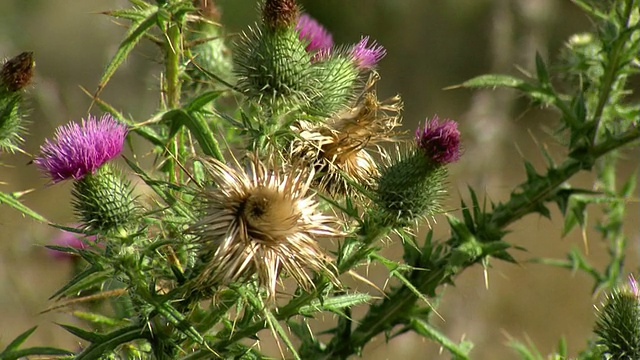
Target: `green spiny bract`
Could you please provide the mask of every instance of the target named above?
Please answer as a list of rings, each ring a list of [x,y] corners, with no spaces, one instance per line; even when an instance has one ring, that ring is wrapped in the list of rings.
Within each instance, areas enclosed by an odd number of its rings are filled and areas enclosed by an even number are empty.
[[[125,228],[134,221],[139,209],[133,196],[129,181],[125,180],[119,172],[106,164],[92,174],[88,174],[81,179],[74,182],[74,188],[71,194],[74,196],[73,205],[81,223],[92,230],[113,231]]]
[[[406,154],[401,154],[396,162],[380,169],[380,175],[377,181],[375,201],[383,212],[385,220],[392,225],[406,226],[422,218],[435,214],[441,210],[439,203],[445,192],[444,182],[446,175],[446,170],[444,166],[436,164],[426,157],[420,149],[411,149]]]
[[[23,115],[20,108],[22,101],[22,89],[28,85],[33,75],[34,61],[32,52],[25,52],[5,62],[0,71],[0,151],[18,151],[17,145],[23,141],[20,134],[23,130]]]
[[[218,24],[220,15],[215,5],[208,1],[201,1],[199,8],[199,15],[194,22],[190,23],[188,35],[192,59],[186,71],[191,80],[185,84],[193,84],[195,92],[202,88],[203,83],[214,88],[219,88],[218,84],[209,74],[216,76],[225,81],[231,83],[235,82],[233,72],[233,67],[231,51],[225,43],[225,37],[222,26]]]
[[[239,81],[237,86],[250,98],[262,101],[272,101],[303,105],[307,102],[315,86],[311,70],[311,61],[310,56],[305,49],[305,45],[299,38],[296,30],[293,27],[274,31],[263,29],[250,30],[243,38],[237,47],[234,60]]]
[[[315,79],[317,79],[316,91],[311,99],[308,107],[310,112],[325,115],[329,115],[346,107],[355,95],[355,85],[359,75],[359,71],[354,63],[353,59],[342,54],[337,53],[314,63],[313,66],[313,74]]]
[[[640,306],[637,295],[625,290],[617,290],[608,295],[602,308],[600,309],[594,332],[599,338],[598,344],[607,359],[640,359]]]

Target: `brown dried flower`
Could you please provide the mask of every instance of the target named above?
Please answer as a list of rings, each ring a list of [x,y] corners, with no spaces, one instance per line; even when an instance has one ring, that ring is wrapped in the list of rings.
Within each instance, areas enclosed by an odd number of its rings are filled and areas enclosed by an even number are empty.
[[[316,242],[316,237],[341,237],[341,232],[331,225],[337,220],[316,211],[317,203],[309,192],[309,185],[314,173],[295,169],[284,174],[274,170],[269,170],[258,159],[252,159],[245,170],[230,167],[216,160],[211,160],[206,167],[210,176],[218,186],[202,192],[206,216],[193,227],[206,263],[203,270],[196,279],[196,287],[205,288],[247,280],[256,274],[259,285],[265,289],[270,300],[275,298],[278,276],[282,271],[295,279],[300,286],[307,290],[313,287],[310,271],[325,273],[335,284],[339,282],[328,264],[328,258]]]
[[[354,182],[367,188],[372,186],[379,171],[370,151],[385,154],[378,144],[385,141],[399,141],[396,129],[401,125],[400,112],[403,106],[399,95],[379,102],[374,87],[379,78],[377,74],[373,73],[366,85],[362,94],[356,101],[354,106],[339,113],[325,123],[313,123],[306,121],[298,121],[292,129],[300,135],[292,142],[289,156],[293,160],[301,158],[316,169],[316,186],[322,191],[334,196],[357,195],[350,182]]]
[[[8,60],[4,63],[0,72],[0,79],[2,84],[11,92],[15,92],[26,87],[29,83],[33,75],[33,70],[35,66],[35,62],[33,56],[33,52],[24,52]]]

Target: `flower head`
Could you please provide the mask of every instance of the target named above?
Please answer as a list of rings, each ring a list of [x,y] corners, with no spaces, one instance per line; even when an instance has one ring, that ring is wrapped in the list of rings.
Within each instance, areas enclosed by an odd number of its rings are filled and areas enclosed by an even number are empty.
[[[307,52],[315,52],[330,49],[333,45],[332,35],[319,23],[314,18],[303,12],[298,19],[296,26],[296,30],[298,30],[300,39],[309,43],[306,47]]]
[[[342,233],[329,225],[335,220],[316,211],[318,205],[308,192],[313,173],[294,169],[283,174],[275,170],[269,170],[258,159],[252,159],[246,170],[232,168],[216,160],[207,163],[208,173],[217,186],[202,193],[205,215],[192,229],[197,235],[205,265],[195,281],[198,288],[205,288],[245,280],[256,274],[259,285],[266,290],[269,299],[274,299],[278,276],[282,271],[295,279],[299,285],[308,290],[313,284],[308,270],[325,273],[337,284],[337,279],[327,264],[327,257],[316,242],[316,237],[337,237]]]
[[[54,183],[71,178],[78,180],[88,174],[93,173],[105,163],[121,153],[128,128],[114,119],[109,114],[105,114],[100,119],[90,116],[80,124],[72,123],[59,127],[56,131],[54,141],[46,140],[45,144],[40,148],[40,156],[33,161],[37,166],[48,173]]]
[[[365,70],[373,68],[386,54],[385,48],[377,44],[374,40],[369,46],[369,37],[363,37],[360,42],[359,42],[353,46],[350,53],[352,57],[358,68]]]
[[[457,161],[460,157],[460,134],[456,122],[448,119],[440,122],[436,115],[431,121],[427,120],[423,129],[419,127],[416,131],[416,141],[419,148],[423,150],[427,157],[437,164],[445,164]]]

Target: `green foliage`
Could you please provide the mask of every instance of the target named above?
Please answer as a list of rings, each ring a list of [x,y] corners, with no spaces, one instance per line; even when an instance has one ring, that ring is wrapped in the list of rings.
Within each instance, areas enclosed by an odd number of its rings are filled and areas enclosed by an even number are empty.
[[[554,131],[567,156],[558,160],[542,149],[546,164],[543,170],[524,160],[524,179],[503,202],[493,202],[470,187],[467,200],[462,200],[459,214],[446,214],[449,238],[435,240],[432,231],[419,240],[411,227],[442,211],[441,201],[445,193],[446,167],[433,164],[409,144],[405,153],[383,165],[367,163],[366,174],[377,174],[371,184],[361,184],[343,164],[362,167],[363,157],[356,157],[374,137],[401,142],[397,134],[368,128],[386,110],[376,99],[373,110],[358,100],[365,71],[356,67],[344,48],[313,58],[291,23],[268,26],[259,23],[229,50],[222,29],[197,2],[181,0],[156,1],[131,0],[132,7],[105,14],[130,23],[128,32],[105,69],[92,99],[152,146],[158,165],[151,171],[138,164],[135,157],[125,159],[128,170],[148,186],[151,200],[144,214],[128,182],[108,164],[97,173],[74,182],[75,208],[84,227],[78,233],[98,236],[87,248],[51,247],[80,257],[85,267],[51,297],[61,306],[84,305],[76,314],[84,326],[60,325],[86,344],[75,359],[136,358],[148,359],[265,358],[256,344],[258,332],[271,330],[289,357],[304,359],[344,359],[360,354],[372,339],[383,334],[388,341],[410,330],[442,347],[455,359],[472,359],[472,341],[452,341],[432,321],[446,284],[454,284],[458,275],[477,264],[488,270],[493,260],[516,262],[513,252],[521,249],[506,237],[510,225],[529,215],[552,216],[550,206],[557,205],[563,218],[562,235],[593,225],[587,211],[597,206],[604,215],[594,223],[608,249],[608,264],[600,270],[578,248],[571,251],[565,260],[542,258],[534,261],[586,273],[594,280],[594,291],[612,292],[620,282],[627,244],[623,229],[626,204],[635,192],[635,176],[618,182],[618,155],[639,139],[640,104],[629,95],[640,48],[638,22],[640,6],[637,1],[575,1],[593,20],[597,31],[572,37],[561,55],[561,64],[550,66],[537,54],[534,74],[523,78],[499,74],[481,75],[459,85],[466,88],[508,88],[516,90],[535,107],[548,108],[558,115]],[[162,52],[164,66],[160,108],[143,121],[125,116],[99,95],[140,41],[152,41]],[[596,325],[594,345],[579,355],[583,358],[640,358],[637,294],[615,290],[607,296]],[[285,258],[242,258],[262,246],[278,249],[300,240],[304,230],[316,241],[333,232],[322,226],[331,214],[337,214],[335,227],[341,229],[336,251],[313,260],[328,266],[332,275],[297,269]],[[264,261],[279,279],[307,276],[312,287],[284,279],[276,302],[269,298],[256,280],[265,274],[251,274],[237,281],[208,283],[200,278],[212,269],[202,248],[213,248],[236,261],[240,269],[254,269],[252,261]],[[356,270],[373,262],[382,265],[391,281],[379,296],[352,289],[329,277],[347,274],[367,282]],[[17,337],[0,355],[1,360],[34,355],[71,356],[71,352],[50,348],[18,349],[34,328]],[[266,167],[248,166],[245,177],[228,171],[223,174],[232,186],[212,183],[206,158],[239,167],[247,158]],[[316,186],[327,168],[344,178],[356,192],[334,197]],[[292,139],[309,142],[309,157],[325,156],[330,143],[335,153],[323,163],[300,164],[303,156],[292,156]],[[22,193],[0,194],[0,202],[44,223],[46,219],[20,203]],[[203,247],[194,228],[203,218],[211,220],[206,230],[222,243]],[[594,173],[598,186],[589,190],[571,186],[572,176],[586,171]],[[521,358],[535,360],[544,358],[532,343],[510,342]],[[325,313],[337,318],[320,338],[308,321]],[[403,252],[401,259],[387,259],[380,251],[388,240],[398,238]],[[0,97],[0,115],[17,113],[18,96]],[[553,360],[568,357],[566,345],[562,340]],[[294,126],[302,122],[323,127],[324,132]],[[354,142],[334,142],[340,135],[358,137]],[[210,204],[214,196],[223,209],[213,213]],[[299,208],[325,211],[315,218]],[[0,143],[5,135],[2,125],[11,123],[0,117]],[[232,96],[240,103],[236,108],[224,102]],[[367,309],[361,317],[354,316],[356,306]],[[358,122],[361,112],[375,119]],[[295,195],[286,193],[298,181]],[[329,127],[342,120],[341,129]]]

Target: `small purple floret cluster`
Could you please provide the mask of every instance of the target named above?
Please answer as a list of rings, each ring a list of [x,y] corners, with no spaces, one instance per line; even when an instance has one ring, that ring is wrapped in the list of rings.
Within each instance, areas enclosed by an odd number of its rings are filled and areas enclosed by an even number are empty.
[[[436,164],[447,164],[459,160],[460,156],[460,134],[456,122],[452,120],[446,119],[441,122],[436,115],[431,121],[427,120],[423,129],[419,127],[416,131],[416,141],[419,148],[423,150],[428,157]]]
[[[57,128],[53,142],[48,139],[40,149],[40,156],[33,161],[39,168],[48,173],[54,183],[69,179],[79,180],[86,175],[93,173],[106,162],[116,157],[121,153],[127,132],[127,126],[117,121],[109,114],[105,114],[99,119],[90,115],[87,120],[83,119],[81,124],[71,123]]]
[[[369,37],[363,37],[360,42],[353,46],[351,50],[351,55],[357,65],[359,69],[372,69],[386,54],[385,48],[379,45],[374,41],[369,45]]]
[[[299,33],[299,38],[304,41],[308,42],[306,49],[307,52],[315,52],[328,50],[333,47],[333,42],[332,35],[319,23],[314,18],[304,13],[300,15],[300,16],[296,25],[296,29]]]
[[[329,56],[331,54],[334,43],[331,34],[322,25],[309,15],[304,13],[300,15],[295,29],[299,32],[299,38],[307,43],[306,51],[315,54],[311,61],[318,61]],[[376,65],[386,54],[385,48],[379,45],[374,40],[369,45],[369,37],[363,37],[360,41],[351,48],[348,53],[351,57],[358,68],[362,70],[368,70],[374,68]]]

